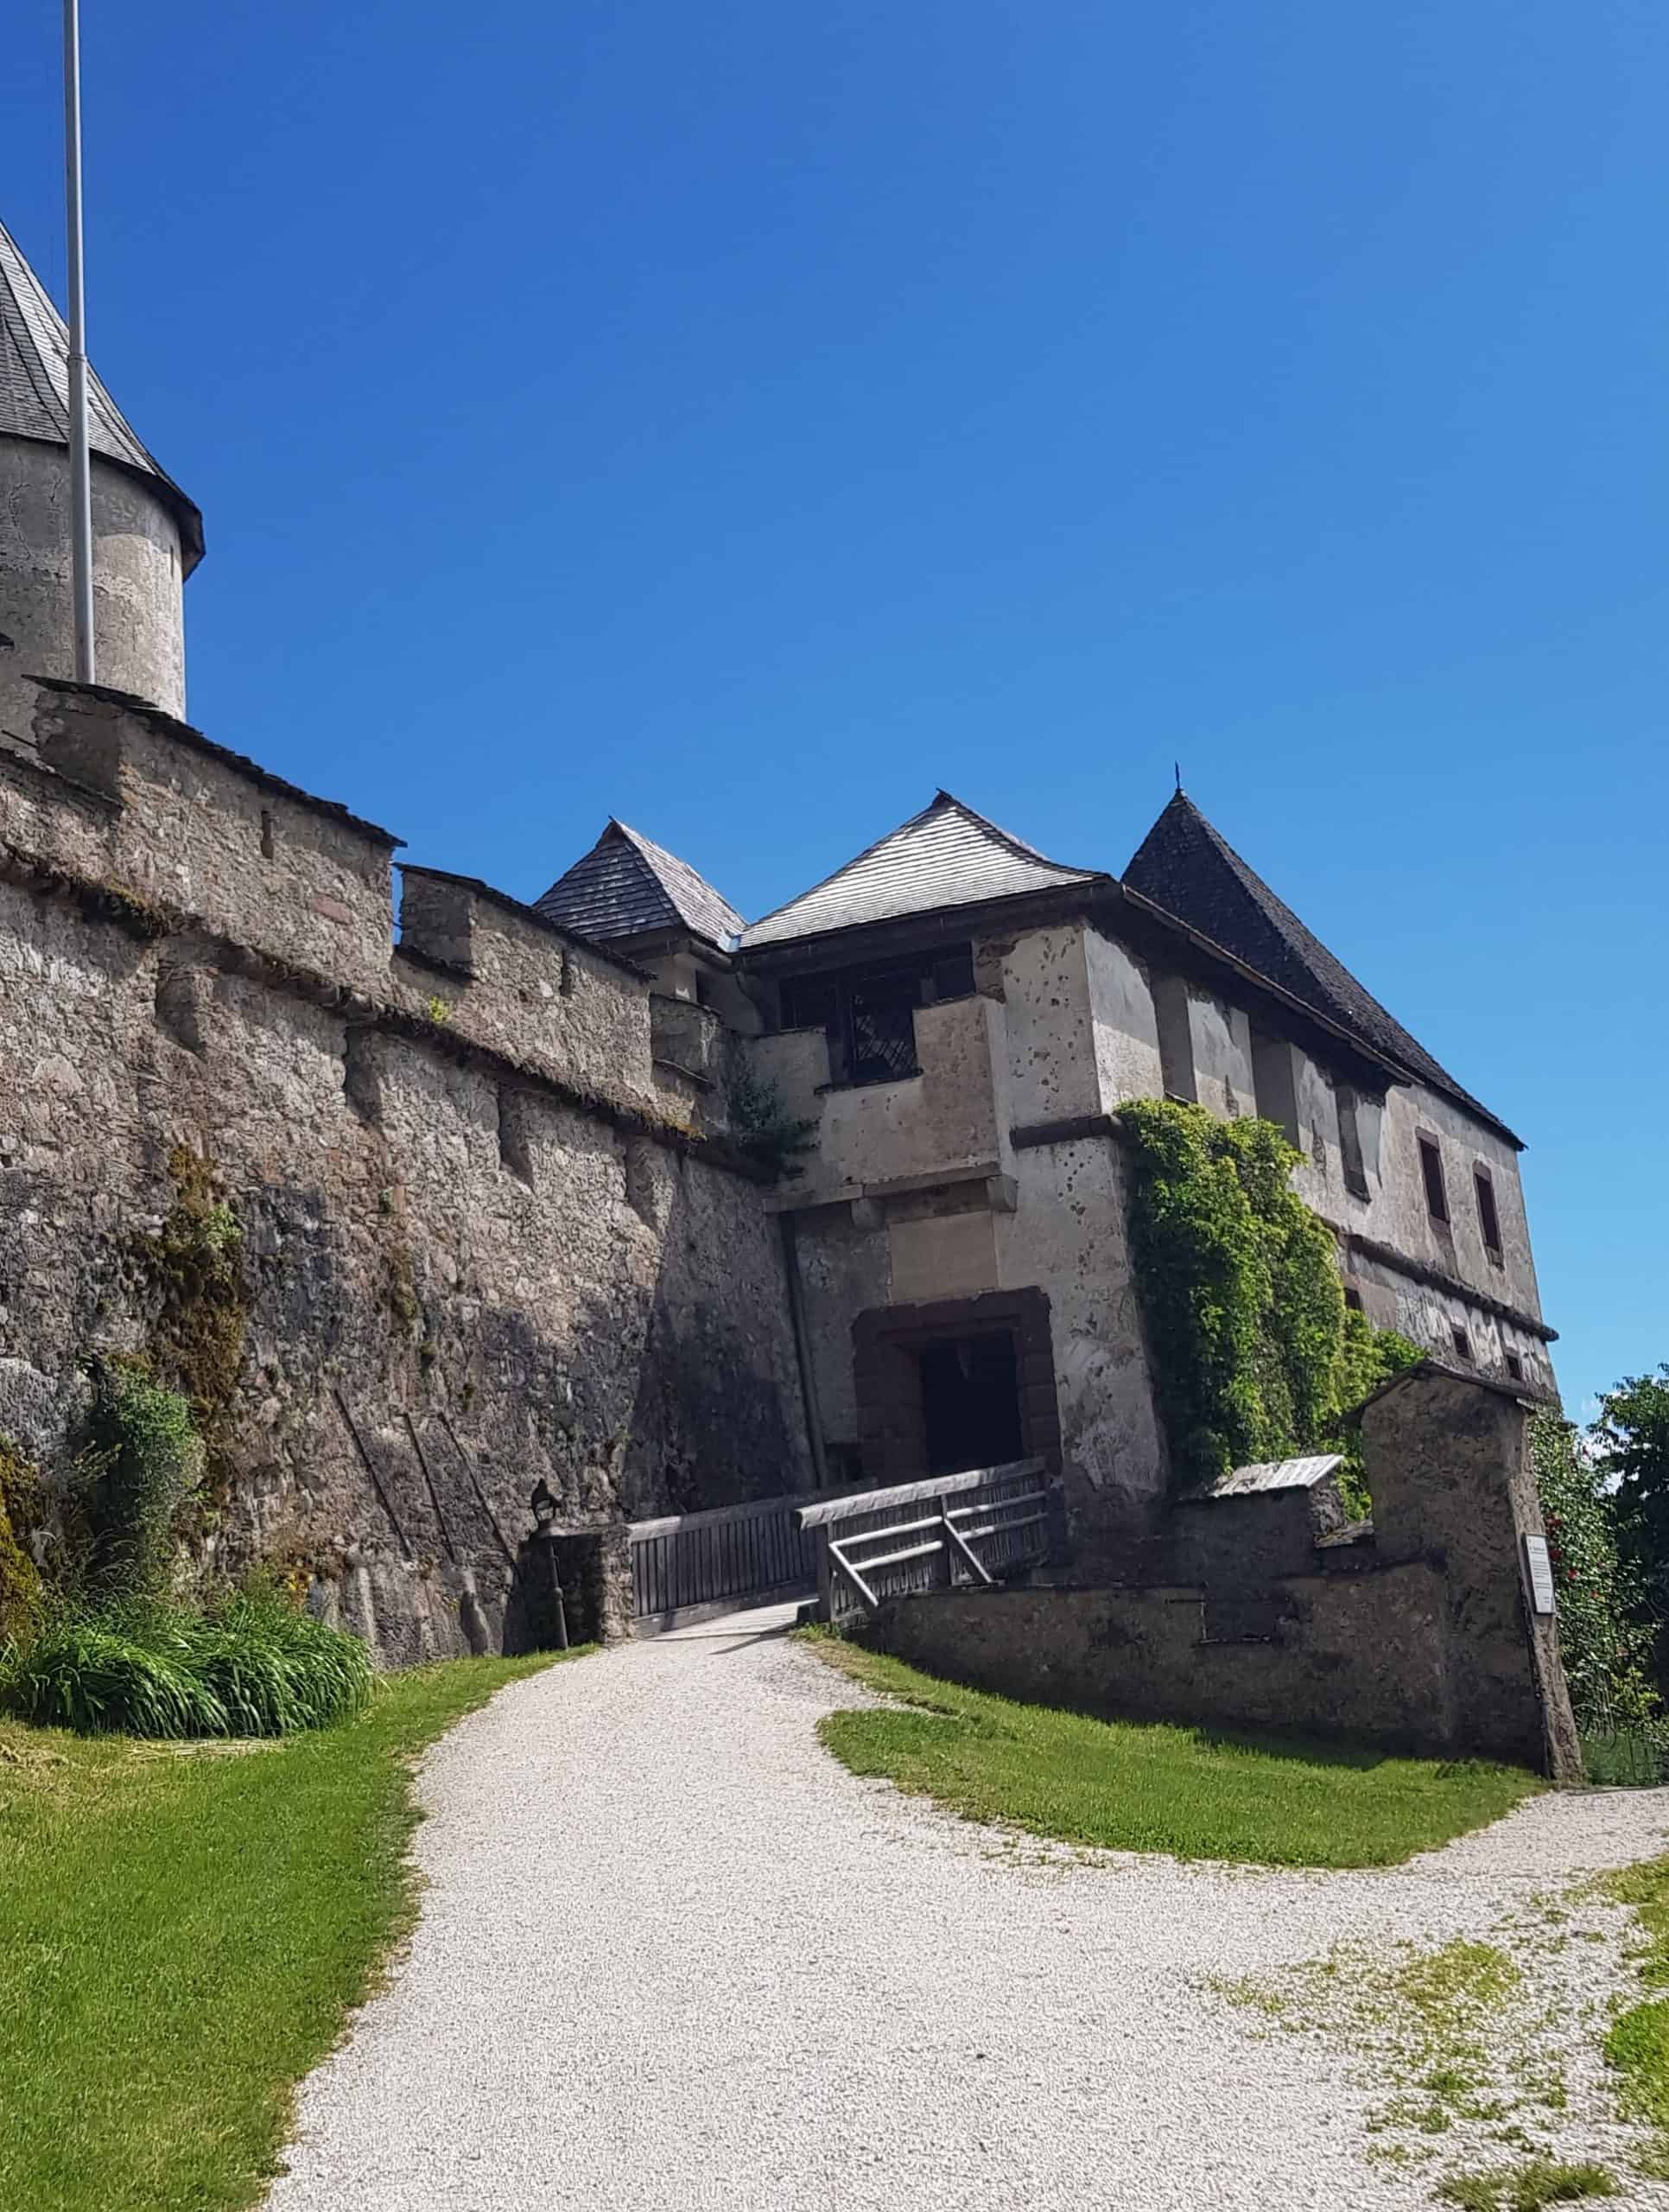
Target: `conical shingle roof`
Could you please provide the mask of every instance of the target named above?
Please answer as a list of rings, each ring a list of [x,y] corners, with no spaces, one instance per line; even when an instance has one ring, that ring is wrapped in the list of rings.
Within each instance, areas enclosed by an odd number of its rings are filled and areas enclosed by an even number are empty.
[[[64,321],[14,239],[0,224],[0,433],[65,447],[68,438],[68,335]],[[89,370],[89,443],[93,453],[148,480],[173,512],[180,528],[183,570],[189,575],[204,550],[201,515],[194,504],[157,463],[127,422],[95,373]]]
[[[1434,1059],[1274,893],[1180,790],[1164,810],[1124,872],[1124,884],[1366,1045],[1431,1088],[1452,1098],[1516,1143],[1520,1141]]]
[[[1095,880],[1098,874],[1057,864],[941,789],[929,806],[810,889],[744,931],[745,950],[867,924]]]
[[[697,872],[676,856],[616,819],[611,819],[596,844],[535,903],[535,910],[555,924],[599,942],[656,931],[685,930],[724,949],[732,949],[743,926],[742,918]]]

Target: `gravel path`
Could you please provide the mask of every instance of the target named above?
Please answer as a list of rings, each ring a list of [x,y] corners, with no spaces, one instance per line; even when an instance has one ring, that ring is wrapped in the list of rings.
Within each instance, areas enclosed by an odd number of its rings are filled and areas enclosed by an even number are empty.
[[[1106,1853],[1091,1860],[968,1825],[843,1770],[815,1741],[817,1717],[865,1696],[802,1645],[728,1624],[612,1651],[512,1686],[447,1739],[425,1763],[418,1860],[431,1886],[409,1956],[340,2052],[304,2086],[289,2172],[272,2187],[269,2212],[536,2212],[536,2208],[724,2207],[727,2212],[937,2212],[942,2208],[1292,2212],[1430,2206],[1430,2181],[1364,2163],[1376,2087],[1323,2038],[1280,2033],[1215,1993],[1210,1981],[1312,1960],[1338,1942],[1483,1936],[1552,1885],[1665,1848],[1669,1792],[1548,1797],[1407,1868],[1362,1873],[1282,1873]],[[1551,1965],[1562,2008],[1617,1986],[1617,1942],[1568,1945]],[[1627,2203],[1669,2204],[1669,2190],[1630,2184]]]

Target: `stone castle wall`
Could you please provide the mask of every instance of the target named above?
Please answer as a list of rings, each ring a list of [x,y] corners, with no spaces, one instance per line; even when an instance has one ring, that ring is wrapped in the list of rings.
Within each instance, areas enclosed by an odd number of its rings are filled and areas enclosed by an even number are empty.
[[[41,764],[0,755],[0,1428],[61,1478],[88,1399],[84,1363],[98,1353],[152,1350],[171,1287],[155,1264],[187,1162],[200,1161],[240,1226],[242,1357],[215,1439],[216,1480],[194,1548],[200,1567],[233,1573],[260,1560],[310,1579],[314,1601],[397,1664],[502,1637],[533,1484],[548,1481],[562,1524],[593,1526],[799,1487],[810,1478],[778,1236],[746,1161],[697,1133],[653,1076],[648,980],[480,886],[424,870],[406,874],[400,946],[391,946],[390,837],[111,694],[45,685],[35,728]]]

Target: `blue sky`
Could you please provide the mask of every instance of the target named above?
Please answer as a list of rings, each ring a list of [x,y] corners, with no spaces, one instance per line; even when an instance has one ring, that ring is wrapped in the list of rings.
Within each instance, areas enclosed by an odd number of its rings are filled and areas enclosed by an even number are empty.
[[[210,554],[188,588],[190,714],[215,736],[403,834],[415,856],[534,897],[615,812],[692,860],[748,913],[764,912],[923,804],[941,782],[1062,859],[1119,868],[1165,798],[1173,763],[1217,826],[1434,1052],[1520,1131],[1542,1283],[1569,1402],[1669,1354],[1664,1169],[1668,442],[1669,15],[1647,0],[1412,0],[1374,11],[1309,0],[1177,0],[1159,10],[1038,0],[527,5],[85,0],[92,353],[136,428],[205,509]],[[0,212],[61,297],[57,6],[32,0],[9,11],[0,111]]]

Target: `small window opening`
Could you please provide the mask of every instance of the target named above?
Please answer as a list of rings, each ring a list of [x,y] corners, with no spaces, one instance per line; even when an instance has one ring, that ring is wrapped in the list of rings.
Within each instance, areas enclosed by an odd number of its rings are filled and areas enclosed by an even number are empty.
[[[901,1081],[918,1075],[914,1015],[920,1007],[974,995],[974,982],[971,944],[884,965],[823,972],[786,979],[780,988],[780,1018],[783,1029],[823,1028],[828,1039],[832,1083],[843,1086]]]
[[[497,1093],[498,1152],[501,1166],[530,1187],[535,1180],[529,1120],[529,1103],[526,1095],[503,1085]]]
[[[275,853],[275,840],[273,816],[270,810],[263,807],[261,810],[260,820],[260,849],[263,857],[271,859]]]
[[[1429,1215],[1435,1221],[1447,1225],[1450,1219],[1441,1152],[1437,1141],[1422,1134],[1418,1139],[1421,1166]]]
[[[1503,1256],[1500,1221],[1492,1180],[1487,1170],[1481,1167],[1475,1169],[1475,1186],[1480,1224],[1486,1249],[1492,1259],[1499,1263]]]
[[[1514,1381],[1523,1381],[1524,1376],[1523,1359],[1515,1352],[1509,1351],[1504,1354],[1504,1364],[1509,1378]]]
[[[1358,1122],[1358,1101],[1355,1090],[1342,1084],[1336,1091],[1342,1174],[1346,1190],[1359,1199],[1367,1199],[1370,1195]]]
[[[1016,1347],[1012,1333],[1006,1332],[924,1345],[918,1355],[928,1472],[940,1474],[1007,1463],[1022,1457],[1022,1433]]]
[[[1473,1355],[1469,1332],[1463,1325],[1456,1323],[1451,1325],[1451,1336],[1455,1352],[1457,1358],[1469,1364],[1472,1363]]]
[[[1347,1287],[1343,1292],[1344,1304],[1347,1310],[1359,1313],[1363,1313],[1363,1302],[1361,1291],[1352,1287]]]

